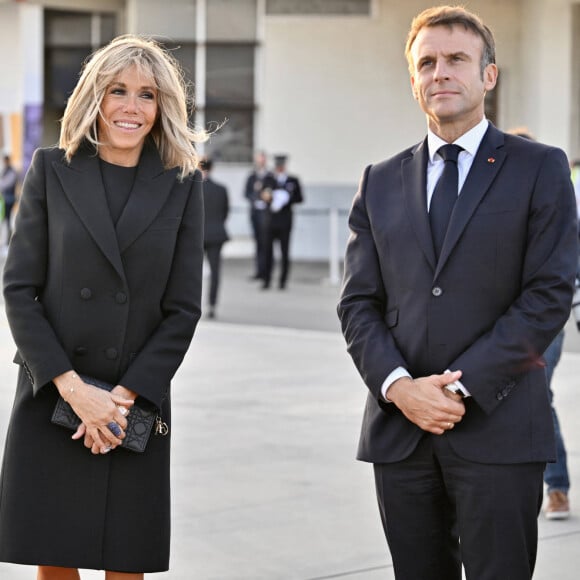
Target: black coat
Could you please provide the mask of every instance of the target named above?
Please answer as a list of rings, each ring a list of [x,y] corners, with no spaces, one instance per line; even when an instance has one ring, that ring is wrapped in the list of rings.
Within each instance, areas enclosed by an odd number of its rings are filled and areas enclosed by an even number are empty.
[[[204,231],[204,242],[206,245],[213,244],[221,244],[229,239],[225,226],[225,223],[229,213],[229,201],[227,191],[225,187],[208,178],[203,183],[204,209],[205,218]]]
[[[161,571],[168,569],[170,520],[169,475],[170,437],[152,436],[144,454],[118,449],[106,455],[93,456],[80,441],[71,441],[71,432],[50,422],[58,392],[50,380],[71,369],[127,387],[157,406],[171,433],[169,388],[171,380],[186,353],[200,315],[203,226],[201,179],[199,172],[180,183],[176,170],[164,171],[157,150],[149,144],[143,150],[132,192],[116,227],[111,219],[100,174],[98,158],[90,151],[81,149],[68,165],[59,149],[37,150],[24,183],[20,209],[4,273],[4,293],[9,323],[18,350],[15,361],[21,366],[5,449],[0,496],[0,561],[135,572]]]

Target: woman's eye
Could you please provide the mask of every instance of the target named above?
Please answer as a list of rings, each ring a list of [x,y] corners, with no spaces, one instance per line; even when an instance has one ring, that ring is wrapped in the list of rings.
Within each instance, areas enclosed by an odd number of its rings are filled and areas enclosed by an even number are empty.
[[[141,97],[142,95],[143,98],[151,100],[155,98],[155,95],[151,92],[145,92],[146,93],[142,93]]]

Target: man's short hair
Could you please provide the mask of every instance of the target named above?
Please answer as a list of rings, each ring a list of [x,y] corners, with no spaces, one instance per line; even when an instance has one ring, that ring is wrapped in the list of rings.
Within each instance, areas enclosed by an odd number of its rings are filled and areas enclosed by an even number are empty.
[[[495,62],[495,40],[491,31],[476,14],[470,12],[460,6],[437,6],[425,10],[416,16],[413,20],[407,38],[405,50],[405,55],[409,65],[410,72],[414,73],[414,65],[411,53],[412,46],[421,29],[426,27],[445,26],[451,28],[456,25],[463,26],[466,30],[470,30],[480,37],[483,42],[483,47],[480,65],[482,77],[486,66]]]

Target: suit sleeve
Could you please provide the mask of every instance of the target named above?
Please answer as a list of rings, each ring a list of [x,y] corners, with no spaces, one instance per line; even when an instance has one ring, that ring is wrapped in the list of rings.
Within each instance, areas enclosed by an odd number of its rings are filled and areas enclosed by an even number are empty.
[[[201,314],[201,296],[202,282],[204,213],[202,188],[200,175],[197,171],[191,179],[192,189],[183,217],[176,244],[172,266],[162,301],[163,320],[148,339],[139,353],[119,382],[122,385],[138,393],[160,407],[167,388],[180,365],[188,349]]]
[[[49,227],[47,209],[46,173],[44,160],[45,152],[37,149],[23,184],[20,206],[4,270],[4,296],[7,316],[11,331],[18,350],[17,361],[22,362],[33,385],[35,394],[55,377],[71,369],[72,365],[45,313],[40,299],[46,282],[49,259],[59,259],[48,255],[49,241]]]
[[[451,370],[463,370],[462,382],[483,410],[489,414],[502,402],[497,396],[498,389],[503,387],[506,395],[515,387],[523,374],[544,364],[541,355],[569,318],[573,294],[578,252],[578,241],[575,198],[566,157],[562,151],[551,147],[546,153],[532,194],[529,214],[525,255],[521,275],[521,293],[490,330],[469,347],[450,366]]]
[[[381,387],[385,379],[395,368],[407,366],[405,360],[397,347],[385,321],[384,305],[386,301],[385,291],[381,275],[379,258],[372,233],[365,202],[365,193],[368,175],[372,167],[368,166],[364,173],[349,216],[350,235],[346,249],[343,284],[337,310],[348,351],[365,383],[381,406],[387,406],[382,397]]]

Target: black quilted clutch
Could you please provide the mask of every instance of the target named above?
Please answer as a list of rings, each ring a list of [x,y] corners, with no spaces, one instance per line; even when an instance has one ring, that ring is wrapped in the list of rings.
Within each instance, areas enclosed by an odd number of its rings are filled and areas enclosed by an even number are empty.
[[[141,405],[133,404],[127,417],[128,424],[125,430],[125,437],[122,441],[121,447],[136,452],[143,452],[145,449],[157,418],[160,426],[159,432],[163,435],[167,434],[167,427],[157,416],[156,410],[151,405],[151,408],[146,408]],[[81,421],[74,412],[70,405],[60,396],[59,397],[52,416],[52,422],[76,431]],[[79,375],[84,382],[108,391],[112,391],[113,385],[97,379],[83,375]]]

